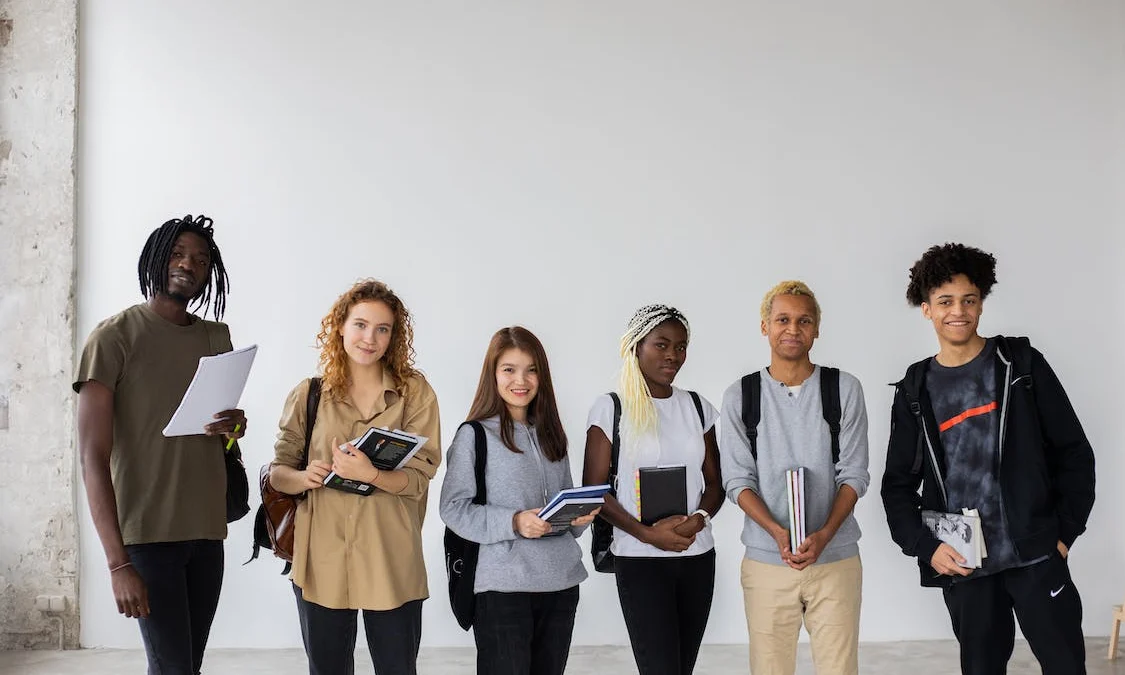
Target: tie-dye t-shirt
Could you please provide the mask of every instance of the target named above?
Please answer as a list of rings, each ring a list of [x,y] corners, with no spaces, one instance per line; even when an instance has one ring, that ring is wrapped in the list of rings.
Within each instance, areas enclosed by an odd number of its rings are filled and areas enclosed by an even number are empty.
[[[997,392],[995,341],[989,338],[984,349],[971,362],[955,367],[946,367],[931,359],[926,385],[946,458],[946,488],[949,512],[960,513],[963,508],[977,509],[981,517],[987,554],[982,568],[973,572],[970,577],[982,576],[1022,565],[1009,533],[1002,507],[998,452],[1000,403]]]

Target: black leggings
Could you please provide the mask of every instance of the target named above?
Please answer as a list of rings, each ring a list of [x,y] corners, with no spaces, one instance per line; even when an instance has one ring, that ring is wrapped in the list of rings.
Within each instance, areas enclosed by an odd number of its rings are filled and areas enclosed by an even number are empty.
[[[640,558],[616,557],[616,578],[619,597],[631,644],[640,675],[688,675],[693,671],[709,616],[714,588],[715,568],[715,553],[713,549],[701,555],[686,557]]]

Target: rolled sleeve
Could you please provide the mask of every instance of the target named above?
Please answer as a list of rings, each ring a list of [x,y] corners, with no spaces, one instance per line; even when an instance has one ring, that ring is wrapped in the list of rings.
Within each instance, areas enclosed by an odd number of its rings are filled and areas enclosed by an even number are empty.
[[[864,496],[870,484],[869,463],[868,426],[865,402],[861,385],[857,379],[848,374],[847,381],[849,385],[844,396],[840,436],[840,456],[836,466],[835,482],[838,491],[844,484],[850,486],[860,498]]]
[[[727,389],[723,397],[720,416],[721,422],[719,440],[720,460],[724,491],[731,502],[737,505],[740,493],[747,488],[759,494],[759,485],[757,464],[751,453],[749,436],[741,416],[742,400],[740,379]]]

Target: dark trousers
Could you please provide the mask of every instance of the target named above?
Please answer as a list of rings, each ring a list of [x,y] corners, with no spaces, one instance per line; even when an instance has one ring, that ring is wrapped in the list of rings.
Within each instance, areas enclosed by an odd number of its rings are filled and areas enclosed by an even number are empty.
[[[354,671],[354,654],[357,632],[357,610],[327,608],[304,599],[300,587],[292,585],[296,598],[302,637],[309,664],[309,675],[352,675]],[[368,648],[377,675],[416,675],[416,663],[420,644],[422,616],[422,600],[414,600],[390,611],[362,610]]]
[[[567,662],[579,596],[578,585],[561,591],[540,593],[524,592],[507,593],[487,592],[477,594],[473,624],[473,629],[477,650],[477,675],[563,675]]]
[[[701,555],[688,557],[644,558],[616,557],[616,578],[619,597],[632,648],[640,675],[686,675],[692,673],[707,624],[713,596],[715,572],[715,551],[711,550]]]
[[[1014,646],[1015,625],[1013,613],[1045,675],[1079,675],[1085,673],[1085,650],[1082,632],[1082,609],[1079,594],[1071,579],[1066,561],[1055,552],[1049,559],[1026,567],[1012,569],[992,575],[955,584],[943,593],[960,647],[962,674],[967,675],[1004,675]]]
[[[206,644],[219,599],[224,569],[224,550],[222,541],[212,540],[140,544],[125,546],[130,562],[146,585],[151,616],[138,620],[147,656],[149,675],[199,675]]]

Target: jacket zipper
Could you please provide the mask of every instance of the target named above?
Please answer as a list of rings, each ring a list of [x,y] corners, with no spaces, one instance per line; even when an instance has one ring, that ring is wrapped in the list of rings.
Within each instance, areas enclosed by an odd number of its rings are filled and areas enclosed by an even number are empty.
[[[1012,362],[1006,358],[998,348],[996,352],[1001,361],[1005,365],[1004,388],[1001,405],[999,438],[998,439],[998,455],[996,469],[996,479],[1000,486],[999,496],[1001,516],[1009,538],[1016,550],[1017,559],[1022,559],[1015,543],[1015,537],[1010,526],[1000,474],[1002,463],[1006,432],[1006,421],[1008,409],[1008,402],[1011,386]]]
[[[1005,365],[1004,388],[1001,405],[1000,423],[1000,427],[998,443],[998,466],[1002,462],[1005,442],[1006,428],[1006,421],[1008,409],[1008,401],[1011,384],[1011,376],[1012,364],[997,348],[996,352],[1000,359]]]
[[[935,476],[941,493],[943,506],[944,510],[948,510],[948,501],[943,478],[937,462],[936,455],[927,427],[924,415],[921,415],[922,429],[934,471]]]

